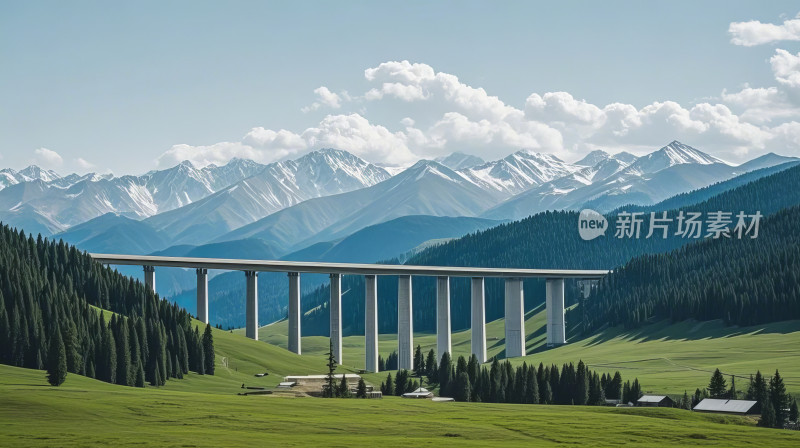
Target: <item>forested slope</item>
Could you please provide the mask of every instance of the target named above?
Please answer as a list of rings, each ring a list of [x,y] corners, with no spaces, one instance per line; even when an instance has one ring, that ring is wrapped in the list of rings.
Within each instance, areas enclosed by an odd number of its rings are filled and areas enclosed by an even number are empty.
[[[670,319],[675,322],[690,318],[701,320],[722,319],[726,323],[746,326],[800,318],[800,207],[793,207],[779,212],[763,221],[757,238],[732,239],[726,238],[706,240],[668,253],[639,256],[615,271],[601,282],[596,295],[582,303],[582,319],[589,332],[606,324],[636,327],[650,319]]]
[[[88,255],[61,241],[55,242],[26,235],[7,226],[0,226],[0,363],[42,370],[49,363],[51,341],[61,338],[68,371],[114,383],[132,386],[160,385],[170,378],[180,378],[191,370],[201,373],[213,373],[213,343],[210,336],[203,338],[197,328],[191,325],[191,316],[184,310],[159,298],[141,284],[95,262]],[[98,308],[114,312],[108,323]]]

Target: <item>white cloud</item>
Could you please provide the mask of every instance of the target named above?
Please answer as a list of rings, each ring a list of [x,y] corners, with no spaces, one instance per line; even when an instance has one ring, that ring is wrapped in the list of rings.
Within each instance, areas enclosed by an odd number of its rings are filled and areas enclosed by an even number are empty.
[[[310,148],[332,147],[346,150],[358,156],[369,160],[392,164],[400,164],[414,161],[417,157],[410,151],[405,142],[405,134],[398,132],[393,133],[383,126],[371,124],[367,119],[357,113],[348,115],[330,115],[324,118],[317,127],[307,129],[302,133],[302,137]]]
[[[340,109],[342,97],[339,95],[331,91],[326,86],[321,86],[313,91],[317,96],[317,100],[309,106],[302,108],[303,113],[316,110],[322,107],[328,107],[334,109]],[[342,93],[348,98],[347,91]]]
[[[778,25],[769,23],[763,23],[759,21],[736,22],[730,23],[728,32],[731,36],[731,43],[744,46],[753,46],[780,41],[796,41],[800,40],[800,14],[792,19],[785,20],[782,24]]]
[[[341,109],[341,113],[328,115],[317,124],[303,129],[252,128],[240,141],[222,142],[206,146],[175,145],[158,159],[160,164],[190,160],[197,165],[224,163],[232,157],[244,157],[265,163],[298,156],[312,149],[332,147],[349,151],[372,162],[405,166],[421,158],[431,158],[455,151],[465,151],[489,159],[496,159],[523,148],[552,153],[564,158],[593,149],[601,148],[614,152],[625,150],[642,154],[677,139],[732,161],[739,161],[770,148],[786,147],[798,154],[800,123],[800,55],[777,49],[770,62],[777,85],[761,87],[744,86],[738,93],[723,90],[718,100],[692,104],[680,104],[674,101],[657,101],[642,107],[616,102],[602,106],[575,97],[568,92],[534,93],[519,101],[521,109],[507,103],[482,88],[465,84],[455,75],[436,71],[430,65],[405,61],[387,61],[364,71],[364,78],[371,84],[361,96],[352,96],[342,89],[338,95],[323,85],[315,90],[317,100],[304,111],[325,108]],[[373,121],[366,115],[365,102],[371,102],[370,112],[394,124],[394,128]]]
[[[791,89],[800,89],[800,53],[793,55],[788,51],[781,49],[777,49],[775,55],[769,60],[774,74],[777,81],[784,86]]]
[[[74,160],[75,165],[82,170],[90,170],[96,167],[95,166],[95,165],[82,158],[79,157]]]
[[[382,126],[372,124],[365,118],[357,113],[348,115],[327,115],[317,126],[308,128],[299,134],[283,129],[276,131],[259,127],[251,129],[239,142],[221,142],[206,146],[194,146],[186,144],[174,145],[157,159],[158,166],[170,166],[189,159],[195,166],[205,166],[212,163],[220,165],[235,157],[251,159],[263,163],[268,163],[297,156],[309,150],[330,147],[346,150],[367,160],[391,163],[407,163],[416,161],[417,156],[411,152],[405,144],[406,136],[403,132],[392,132]]]
[[[63,158],[56,152],[52,150],[42,147],[37,149],[34,151],[36,163],[40,165],[45,168],[51,169],[60,167],[63,163]]]

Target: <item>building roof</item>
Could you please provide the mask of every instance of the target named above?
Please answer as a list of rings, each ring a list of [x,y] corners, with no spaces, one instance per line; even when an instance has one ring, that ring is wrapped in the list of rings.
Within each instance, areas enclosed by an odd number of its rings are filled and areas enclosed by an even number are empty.
[[[715,399],[706,398],[696,405],[693,410],[698,411],[723,412],[736,413],[748,413],[757,403],[757,401],[745,400],[737,400]]]
[[[410,393],[406,393],[402,395],[403,397],[414,398],[422,397],[423,398],[432,396],[431,392],[424,388],[421,387]]]
[[[278,260],[253,260],[206,258],[156,256],[148,255],[98,254],[92,253],[91,257],[100,263],[112,265],[144,265],[151,266],[252,271],[313,273],[365,275],[406,275],[429,276],[479,277],[522,278],[568,278],[597,279],[609,274],[609,270],[526,269],[506,268],[428,266],[345,263],[286,261]]]
[[[327,379],[327,375],[292,375],[284,377],[284,381],[289,382],[295,382],[301,380],[322,380]],[[342,376],[343,375],[348,379],[361,379],[360,375],[355,374],[334,374],[334,379],[341,380]]]
[[[659,403],[668,397],[664,395],[644,395],[636,401],[643,403]]]

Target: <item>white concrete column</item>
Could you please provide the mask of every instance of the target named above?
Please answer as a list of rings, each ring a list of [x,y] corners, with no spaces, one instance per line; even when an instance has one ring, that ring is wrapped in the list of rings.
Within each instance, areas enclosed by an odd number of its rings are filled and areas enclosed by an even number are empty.
[[[246,337],[256,340],[258,340],[258,308],[257,285],[257,277],[258,273],[254,271],[245,271],[246,279]]]
[[[546,340],[547,346],[554,346],[566,344],[565,335],[564,302],[564,278],[546,279],[546,297],[547,335]]]
[[[365,294],[365,370],[369,372],[378,372],[378,322],[377,283],[377,279],[375,275],[365,275],[365,282],[366,287]]]
[[[144,282],[146,287],[155,293],[156,289],[155,278],[155,266],[143,265],[144,275]]]
[[[330,337],[333,347],[333,354],[338,364],[342,365],[342,336],[341,313],[341,274],[330,274]]]
[[[485,363],[487,359],[485,329],[485,301],[484,278],[480,277],[473,277],[471,283],[471,343],[472,353],[475,354],[479,363]]]
[[[505,281],[505,336],[506,358],[525,356],[525,342],[524,303],[523,284],[521,279],[517,278],[507,278]]]
[[[436,353],[437,360],[441,360],[441,358],[445,352],[452,354],[451,347],[451,327],[450,304],[450,290],[449,277],[445,276],[437,277],[437,355]]]
[[[400,275],[398,282],[398,369],[412,370],[413,366],[413,330],[412,307],[412,285],[411,276],[407,275]]]
[[[301,318],[300,295],[300,277],[298,272],[288,272],[289,288],[288,323],[289,327],[288,348],[292,353],[301,354]]]
[[[197,280],[197,286],[196,290],[197,298],[197,312],[196,310],[197,319],[204,323],[209,324],[208,307],[208,280],[207,269],[203,268],[196,268]]]

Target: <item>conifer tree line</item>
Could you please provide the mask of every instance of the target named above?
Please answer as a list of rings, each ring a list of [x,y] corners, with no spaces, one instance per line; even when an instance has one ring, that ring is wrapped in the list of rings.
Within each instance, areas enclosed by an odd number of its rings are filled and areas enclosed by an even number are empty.
[[[577,365],[565,362],[560,368],[554,364],[547,367],[541,362],[538,367],[524,363],[516,368],[507,360],[499,361],[496,357],[488,367],[480,364],[474,354],[467,358],[460,356],[454,363],[449,353],[445,353],[437,365],[433,349],[424,357],[418,345],[415,353],[413,374],[405,370],[399,370],[393,380],[390,372],[381,386],[381,391],[386,395],[400,395],[415,390],[418,386],[413,377],[425,378],[427,382],[438,386],[440,396],[451,397],[458,401],[502,403],[584,405],[605,405],[607,400],[619,400],[623,403],[635,403],[643,394],[641,385],[637,379],[624,381],[619,371],[613,374],[593,372],[580,360]]]
[[[691,398],[685,391],[682,398],[677,402],[677,407],[685,409],[692,409],[705,398],[729,400],[749,400],[758,402],[754,410],[760,414],[759,426],[777,428],[784,428],[788,424],[798,424],[798,408],[797,401],[792,395],[787,393],[783,379],[777,369],[772,377],[765,376],[759,371],[754,375],[750,375],[749,382],[746,389],[739,389],[736,385],[736,376],[730,375],[730,385],[719,369],[715,369],[706,388],[697,388]]]
[[[571,211],[547,211],[523,219],[464,236],[427,249],[409,259],[405,264],[414,265],[573,269],[614,269],[646,254],[662,254],[673,251],[670,255],[672,265],[680,266],[682,252],[704,242],[671,234],[666,238],[614,238],[612,214],[608,215],[611,227],[606,236],[589,241],[582,240],[577,231],[578,213]],[[794,167],[709,197],[703,189],[647,207],[629,206],[621,210],[644,212],[642,228],[646,235],[649,224],[649,211],[666,212],[673,220],[679,211],[705,213],[720,211],[753,213],[757,210],[767,217],[789,207],[800,205],[800,167]],[[343,319],[344,335],[364,334],[364,281],[362,276],[342,276],[342,307],[350,311]],[[325,284],[302,297],[304,335],[327,335],[329,327],[329,287]],[[435,279],[430,277],[414,277],[412,283],[414,330],[419,331],[435,331],[435,314],[426,311],[435,308],[436,292]],[[378,325],[380,333],[391,333],[397,329],[397,278],[393,276],[378,276],[378,289],[381,305],[378,309]],[[470,280],[465,278],[450,278],[452,331],[470,328]],[[718,283],[717,295],[726,294],[727,283],[746,280],[727,276],[731,270],[739,271],[742,267],[738,258],[727,258],[711,263],[707,284]],[[504,316],[504,285],[502,280],[487,278],[485,282],[487,322]],[[544,280],[527,279],[523,283],[526,313],[543,302],[545,293]],[[696,295],[682,299],[698,303],[679,312],[674,317],[703,319],[703,312],[716,309],[716,303],[705,303],[705,296]],[[565,299],[568,305],[581,300],[574,280],[566,282]],[[625,320],[643,322],[650,308],[643,306],[638,312],[622,313]],[[753,258],[784,256],[773,248],[769,251],[757,251]],[[748,247],[765,243],[767,235],[762,223],[760,234]],[[772,321],[780,317],[770,312],[768,316],[759,316],[760,322]],[[748,313],[731,312],[733,319]],[[668,256],[655,256],[660,264]],[[785,294],[796,293],[796,289],[784,289]],[[611,285],[608,290],[625,289]],[[773,275],[773,281],[778,281],[781,275]],[[784,266],[780,272],[787,273],[789,268]],[[731,240],[731,245],[745,240]],[[750,294],[747,301],[757,300]],[[399,263],[388,259],[387,264]],[[777,303],[785,299],[776,297]]]
[[[595,296],[581,302],[583,326],[587,332],[605,325],[623,325],[628,328],[635,328],[651,320],[670,319],[673,323],[690,318],[701,320],[721,319],[727,324],[746,326],[800,318],[800,232],[796,229],[800,218],[800,207],[793,207],[781,211],[762,221],[758,238],[706,240],[666,254],[645,255],[634,259],[602,280]]]
[[[61,385],[69,372],[116,384],[142,387],[146,384],[161,386],[170,378],[181,378],[190,371],[205,374],[214,374],[214,346],[210,325],[202,332],[191,324],[191,317],[184,309],[159,298],[142,284],[94,261],[88,255],[65,243],[29,236],[8,226],[0,226],[0,363],[35,369],[46,369],[51,384]],[[99,308],[113,312],[109,319]]]

